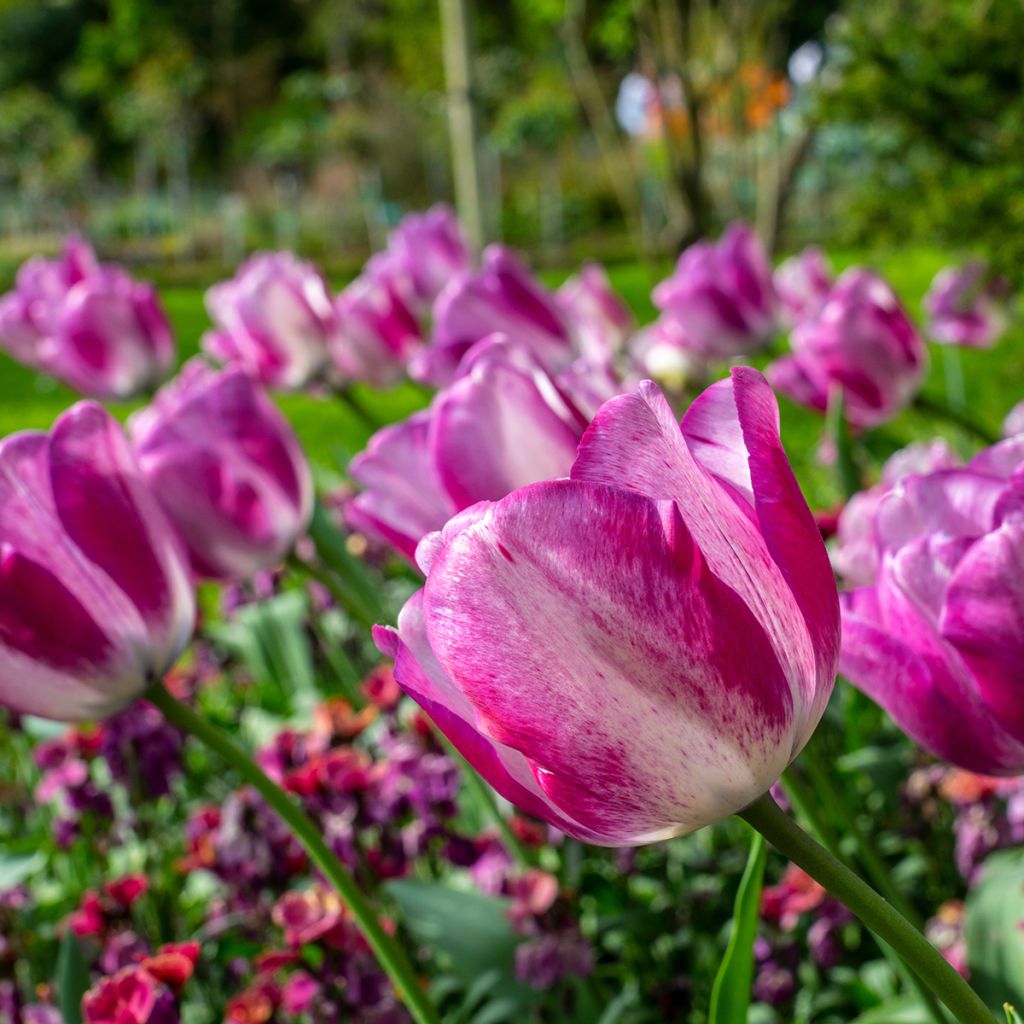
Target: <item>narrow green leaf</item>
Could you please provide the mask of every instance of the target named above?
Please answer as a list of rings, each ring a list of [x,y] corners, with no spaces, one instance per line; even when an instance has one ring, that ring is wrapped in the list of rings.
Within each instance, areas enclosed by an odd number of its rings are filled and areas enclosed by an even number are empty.
[[[746,1024],[753,977],[753,950],[760,910],[760,902],[766,856],[764,839],[759,833],[753,833],[748,859],[736,897],[731,934],[726,951],[714,981],[709,1012],[709,1024]]]
[[[89,986],[89,971],[75,934],[68,929],[62,938],[58,954],[55,985],[57,994],[57,1000],[64,1024],[82,1024],[81,1007],[82,998]]]
[[[843,497],[847,500],[863,489],[863,476],[858,462],[854,444],[845,414],[845,397],[842,389],[836,388],[830,394],[827,411],[826,428],[835,451],[835,462]]]

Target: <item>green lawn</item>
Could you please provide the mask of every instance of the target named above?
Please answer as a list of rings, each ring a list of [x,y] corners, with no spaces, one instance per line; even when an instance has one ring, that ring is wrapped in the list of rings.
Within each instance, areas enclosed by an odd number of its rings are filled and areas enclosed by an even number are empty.
[[[1007,411],[1024,393],[1024,335],[1019,324],[994,352],[963,352],[963,367],[971,416],[995,431]],[[314,461],[323,468],[337,468],[362,447],[368,431],[356,416],[338,401],[286,395],[279,402],[296,427]],[[74,393],[0,355],[0,435],[25,427],[47,428],[57,414],[76,399]],[[887,276],[915,315],[932,276],[948,260],[940,250],[916,248],[868,256],[851,250],[832,253],[837,270],[857,262],[867,262]],[[822,424],[819,418],[782,400],[783,438],[812,505],[825,506],[838,498],[832,475],[816,465],[815,454]],[[911,410],[866,439],[873,456],[878,458],[913,439],[943,434],[968,453],[977,442],[960,432]],[[182,360],[195,353],[208,320],[202,303],[202,287],[171,286],[161,292],[177,333]],[[649,297],[651,287],[665,270],[631,263],[610,268],[611,279],[644,322],[654,316]],[[397,419],[423,402],[419,390],[403,386],[383,396],[364,390],[359,397],[381,423]],[[933,346],[933,364],[925,390],[936,398],[944,398],[943,353]],[[550,284],[557,284],[566,274],[551,273],[544,276]],[[130,405],[113,408],[119,416],[129,413]]]

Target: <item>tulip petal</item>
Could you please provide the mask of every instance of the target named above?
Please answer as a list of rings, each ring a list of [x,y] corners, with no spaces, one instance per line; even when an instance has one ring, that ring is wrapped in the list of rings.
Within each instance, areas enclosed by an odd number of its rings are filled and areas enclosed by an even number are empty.
[[[789,685],[762,629],[741,599],[710,572],[673,502],[656,503],[629,492],[576,481],[555,481],[517,490],[458,533],[436,557],[425,587],[424,609],[429,644],[446,676],[474,707],[481,732],[520,751],[534,766],[540,786],[554,803],[584,826],[624,844],[646,842],[693,830],[737,810],[766,790],[792,757],[793,703]]]
[[[176,656],[186,642],[194,621],[194,596],[180,542],[141,477],[137,462],[119,426],[99,405],[83,401],[61,416],[53,428],[50,452],[50,477],[56,511],[70,538],[93,564],[99,566],[134,603],[153,637],[159,671],[168,666],[159,662]]]
[[[1018,521],[1007,523],[975,543],[959,563],[949,585],[940,625],[942,635],[956,647],[972,672],[982,697],[992,709],[999,723],[1024,744],[1024,525]]]

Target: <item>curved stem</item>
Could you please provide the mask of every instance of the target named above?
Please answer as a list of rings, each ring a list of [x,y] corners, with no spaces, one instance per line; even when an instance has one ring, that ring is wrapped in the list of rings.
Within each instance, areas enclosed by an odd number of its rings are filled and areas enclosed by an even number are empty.
[[[295,801],[274,783],[238,745],[191,709],[176,699],[158,682],[145,693],[145,698],[157,707],[170,722],[198,739],[230,765],[246,782],[255,788],[269,805],[289,827],[312,860],[335,888],[347,905],[381,966],[391,979],[417,1024],[441,1024],[402,949],[384,929],[372,907],[363,895],[354,879],[326,844],[316,826]]]
[[[780,809],[768,793],[740,812],[740,816],[756,829],[784,855],[814,878],[846,906],[873,932],[892,946],[904,961],[949,1009],[960,1024],[993,1024],[994,1018],[983,1002],[931,944],[901,915],[870,887],[807,834]]]
[[[955,409],[935,399],[919,393],[913,403],[915,408],[952,423],[982,442],[987,445],[995,444],[1000,440],[999,436],[972,418],[965,411]]]

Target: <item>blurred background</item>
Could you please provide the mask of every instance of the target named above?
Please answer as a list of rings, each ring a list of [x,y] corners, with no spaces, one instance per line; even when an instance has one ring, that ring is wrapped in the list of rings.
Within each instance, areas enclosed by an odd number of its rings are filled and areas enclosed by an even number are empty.
[[[204,281],[254,248],[291,247],[320,260],[333,275],[354,273],[403,212],[456,197],[469,233],[521,247],[539,264],[567,265],[583,255],[610,260],[662,260],[735,217],[751,220],[775,253],[812,241],[838,247],[971,246],[1016,278],[1024,215],[1023,5],[1015,0],[584,0],[265,0],[4,0],[0,5],[0,279],[32,252],[53,250],[67,230],[84,231],[107,256],[160,267],[163,274]]]

